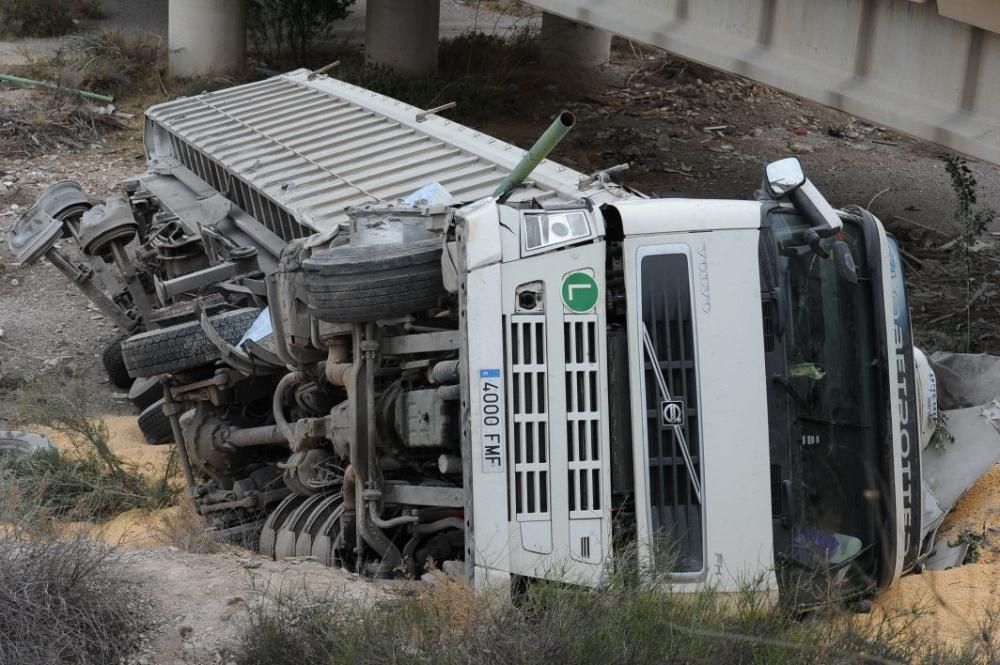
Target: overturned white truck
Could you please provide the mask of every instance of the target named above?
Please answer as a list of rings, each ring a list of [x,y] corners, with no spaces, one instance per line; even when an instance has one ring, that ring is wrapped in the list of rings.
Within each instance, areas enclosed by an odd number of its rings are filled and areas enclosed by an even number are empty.
[[[875,217],[858,207],[834,212],[792,159],[773,163],[755,200],[648,199],[611,181],[615,169],[587,176],[542,158],[574,119],[564,113],[529,153],[428,112],[328,77],[301,72],[151,107],[146,115],[147,171],[97,207],[72,182],[55,185],[19,221],[9,240],[21,262],[47,256],[130,335],[105,353],[108,366],[127,366],[148,438],[176,441],[190,491],[220,537],[252,539],[271,556],[307,555],[371,575],[418,574],[433,562],[496,590],[536,578],[595,586],[629,557],[676,588],[734,590],[751,579],[806,604],[822,597],[849,598],[884,588],[929,557],[942,515],[971,481],[935,499],[926,466],[947,467],[928,446],[937,414],[933,372],[913,345],[898,249]],[[977,464],[985,471],[996,452],[988,449]],[[82,251],[77,262],[63,238]]]

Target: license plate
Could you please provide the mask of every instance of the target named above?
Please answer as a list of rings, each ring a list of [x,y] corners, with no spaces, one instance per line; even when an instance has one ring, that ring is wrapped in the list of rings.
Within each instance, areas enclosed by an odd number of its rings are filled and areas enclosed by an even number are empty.
[[[481,441],[483,473],[505,473],[505,418],[503,385],[501,369],[481,369],[479,386],[480,398]]]

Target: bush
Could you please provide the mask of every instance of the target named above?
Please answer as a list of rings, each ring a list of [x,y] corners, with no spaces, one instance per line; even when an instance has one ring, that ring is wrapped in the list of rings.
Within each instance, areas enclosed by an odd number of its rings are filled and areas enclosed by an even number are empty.
[[[18,37],[46,37],[57,36],[69,33],[75,28],[77,19],[101,18],[103,14],[99,0],[0,0],[0,34]]]
[[[115,30],[103,29],[96,32],[72,37],[67,42],[59,77],[73,87],[92,90],[111,95],[150,93],[165,93],[162,74],[166,67],[167,50],[160,37],[153,35],[129,35]]]
[[[175,464],[169,464],[161,477],[152,479],[136,466],[120,459],[111,448],[106,424],[93,415],[90,404],[90,393],[82,382],[60,384],[53,381],[42,381],[25,385],[21,392],[16,407],[15,421],[25,429],[35,426],[47,427],[65,436],[73,447],[67,452],[49,451],[30,456],[11,456],[0,459],[0,478],[8,487],[15,486],[41,511],[44,518],[78,520],[105,519],[134,508],[154,509],[170,505],[177,493]]]
[[[355,0],[251,0],[249,8],[249,30],[252,40],[276,62],[287,49],[297,65],[304,64],[318,41],[328,36],[334,24],[346,17]]]
[[[68,663],[79,665],[117,663],[133,650],[138,633],[146,623],[145,610],[135,587],[115,571],[116,551],[106,546],[83,538],[66,542],[19,538],[9,534],[0,536],[0,639],[0,662],[21,665]]]
[[[235,658],[240,665],[316,665],[404,663],[439,665],[570,663],[588,665],[683,663],[688,664],[765,663],[811,664],[888,662],[961,663],[983,662],[983,653],[953,653],[927,640],[901,640],[892,625],[861,633],[849,616],[833,613],[799,617],[783,608],[770,606],[755,587],[733,597],[708,591],[690,594],[638,587],[619,579],[596,591],[538,583],[529,586],[515,604],[502,604],[472,597],[465,588],[453,583],[393,602],[362,606],[349,599],[324,600],[282,594],[254,608],[240,632]]]
[[[119,557],[116,549],[81,535],[68,539],[55,537],[37,518],[46,511],[32,501],[33,495],[7,475],[0,475],[0,664],[49,665],[56,663],[79,665],[102,665],[121,662],[136,646],[139,634],[149,623],[149,601],[140,593],[136,584],[122,575],[117,568]]]

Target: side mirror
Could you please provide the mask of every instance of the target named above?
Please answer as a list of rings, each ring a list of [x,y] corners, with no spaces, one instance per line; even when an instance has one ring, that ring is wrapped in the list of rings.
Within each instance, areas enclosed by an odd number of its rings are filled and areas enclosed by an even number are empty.
[[[771,194],[777,198],[782,198],[799,188],[807,181],[799,159],[792,157],[772,162],[766,166],[766,181]]]

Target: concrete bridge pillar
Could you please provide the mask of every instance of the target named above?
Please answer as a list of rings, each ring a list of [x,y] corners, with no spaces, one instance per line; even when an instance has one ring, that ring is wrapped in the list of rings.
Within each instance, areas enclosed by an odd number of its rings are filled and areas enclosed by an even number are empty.
[[[545,11],[542,20],[541,39],[547,53],[558,64],[588,68],[607,63],[610,59],[612,33],[585,25]]]
[[[365,39],[366,57],[369,62],[391,66],[400,75],[412,78],[433,75],[437,72],[440,11],[440,0],[368,0],[366,11],[366,35]]]
[[[234,72],[244,69],[246,62],[247,0],[170,0],[168,34],[170,53],[170,70],[173,75],[181,77],[194,77]]]

